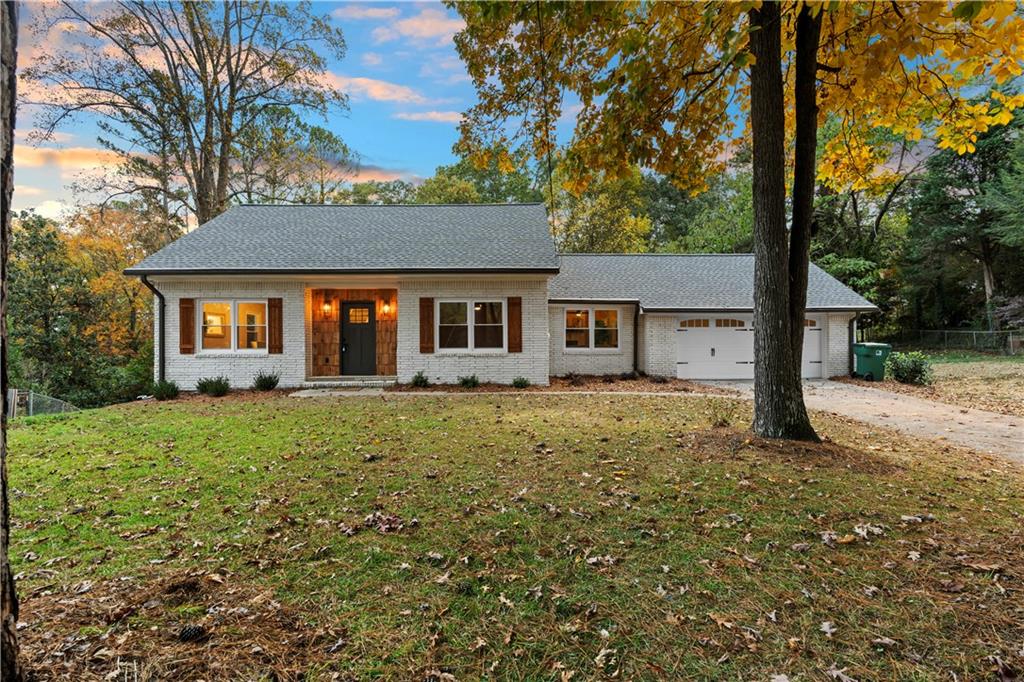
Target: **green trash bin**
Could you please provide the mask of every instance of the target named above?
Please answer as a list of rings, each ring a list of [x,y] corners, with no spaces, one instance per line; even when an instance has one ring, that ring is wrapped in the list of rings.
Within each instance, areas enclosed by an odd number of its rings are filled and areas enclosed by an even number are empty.
[[[871,381],[883,381],[885,377],[885,366],[886,360],[891,351],[891,345],[883,343],[853,343],[853,350],[855,361],[854,376]]]

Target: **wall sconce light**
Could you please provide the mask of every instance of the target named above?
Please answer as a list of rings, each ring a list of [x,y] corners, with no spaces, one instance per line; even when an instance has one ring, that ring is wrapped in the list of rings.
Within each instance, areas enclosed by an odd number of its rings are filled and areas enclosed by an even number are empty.
[[[330,315],[332,307],[330,302],[326,301],[323,305],[323,310],[324,314]]]
[[[388,302],[384,302],[382,306],[382,312],[386,315],[390,313],[391,309],[390,303]]]

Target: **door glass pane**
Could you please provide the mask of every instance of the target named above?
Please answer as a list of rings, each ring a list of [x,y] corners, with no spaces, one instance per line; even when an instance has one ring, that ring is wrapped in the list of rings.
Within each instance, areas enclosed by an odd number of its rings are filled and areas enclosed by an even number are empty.
[[[203,302],[202,307],[202,349],[220,350],[231,349],[231,304],[227,302]]]
[[[369,312],[368,308],[350,308],[348,311],[348,322],[352,324],[368,324],[369,318]]]

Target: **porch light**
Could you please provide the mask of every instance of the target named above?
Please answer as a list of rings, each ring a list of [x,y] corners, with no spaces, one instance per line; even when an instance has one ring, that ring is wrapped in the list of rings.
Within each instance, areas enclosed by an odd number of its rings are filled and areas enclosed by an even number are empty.
[[[382,312],[386,315],[390,313],[391,308],[389,302],[384,302],[382,306]]]
[[[329,301],[325,301],[323,305],[323,311],[326,315],[331,313],[331,304]]]

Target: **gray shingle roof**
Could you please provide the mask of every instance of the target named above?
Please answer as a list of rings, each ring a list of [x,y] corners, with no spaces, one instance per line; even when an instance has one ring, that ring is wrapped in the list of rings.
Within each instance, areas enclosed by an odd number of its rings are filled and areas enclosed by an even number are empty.
[[[583,300],[638,301],[643,308],[650,310],[753,309],[753,256],[749,254],[727,255],[623,254],[596,255],[583,254],[562,254],[560,273],[549,281],[549,300]],[[810,269],[808,287],[808,309],[877,310],[871,303],[813,264]]]
[[[506,271],[555,271],[559,265],[543,204],[496,204],[492,205],[344,205],[304,206],[248,205],[233,207],[125,271],[129,274],[323,272]]]

